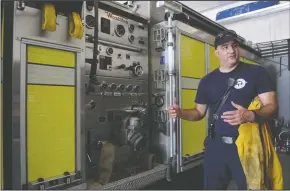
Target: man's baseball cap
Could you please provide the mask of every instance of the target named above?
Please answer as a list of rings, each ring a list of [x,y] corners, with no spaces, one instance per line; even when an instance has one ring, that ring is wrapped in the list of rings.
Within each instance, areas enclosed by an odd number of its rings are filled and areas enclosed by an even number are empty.
[[[215,48],[218,48],[216,47],[232,40],[238,43],[239,43],[239,40],[238,40],[236,32],[232,30],[225,30],[227,31],[223,31],[218,34],[215,39],[214,44]]]

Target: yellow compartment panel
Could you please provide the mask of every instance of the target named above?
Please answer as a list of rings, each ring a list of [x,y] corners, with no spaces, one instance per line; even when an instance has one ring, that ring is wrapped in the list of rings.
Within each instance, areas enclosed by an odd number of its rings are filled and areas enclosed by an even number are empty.
[[[0,153],[1,157],[0,162],[1,162],[0,165],[0,178],[1,176],[0,183],[0,190],[4,189],[3,188],[3,184],[4,180],[3,175],[3,133],[2,116],[2,110],[3,112],[2,105],[2,81],[0,84]],[[2,65],[1,65],[0,67],[2,67]],[[0,76],[1,78],[1,73]],[[0,63],[2,64],[2,62]]]
[[[257,63],[251,60],[247,59],[245,59],[245,63],[252,64],[257,64]]]
[[[202,78],[205,74],[205,45],[204,43],[189,37],[182,35],[181,36],[181,47],[180,51],[181,69],[181,76],[186,77],[198,78]]]
[[[211,72],[217,68],[219,67],[219,60],[217,56],[215,54],[215,48],[212,46],[210,46],[210,56],[209,60],[210,64],[209,63],[210,72]]]
[[[239,60],[242,62],[245,62],[244,58],[242,57],[241,56]]]
[[[49,48],[45,47],[33,46],[28,46],[28,62],[30,63],[43,64],[59,66],[68,67],[75,67],[75,54],[76,53],[67,51]]]
[[[2,115],[2,110],[3,112],[2,105],[2,81],[0,84],[0,154],[1,156],[0,163],[1,161],[0,166],[0,190],[4,189],[3,188],[3,184],[4,180],[3,175],[3,132]],[[1,74],[0,76],[1,78]]]
[[[75,87],[55,86],[33,85],[27,85],[27,140],[28,174],[28,182],[35,181],[39,178],[49,178],[61,175],[65,172],[75,172],[75,92]]]
[[[2,107],[2,82],[0,85],[0,154],[1,156],[0,163],[1,161],[0,166],[0,190],[3,190],[3,184],[4,180],[3,175],[3,142],[2,144],[3,140],[3,134],[2,117],[2,110],[3,112]]]
[[[182,156],[188,154],[190,155],[198,153],[203,151],[204,147],[204,140],[206,137],[206,118],[203,119],[203,120],[195,122],[190,121],[182,120]],[[194,98],[195,100],[196,92],[198,90],[194,90],[182,89],[182,95],[181,93],[182,99],[182,108],[185,109],[189,109],[194,107],[195,105]]]

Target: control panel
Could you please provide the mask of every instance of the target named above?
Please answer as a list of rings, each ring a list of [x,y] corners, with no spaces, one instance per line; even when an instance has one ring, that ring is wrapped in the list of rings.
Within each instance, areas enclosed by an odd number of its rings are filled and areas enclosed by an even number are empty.
[[[92,96],[100,96],[115,97],[119,97],[121,96],[126,97],[147,96],[148,87],[148,83],[147,83],[143,81],[137,81],[139,80],[134,81],[130,80],[107,77],[98,77],[98,79],[99,83],[94,85],[93,88],[92,92]],[[89,77],[87,75],[86,79],[86,83],[87,85],[89,81]]]
[[[108,41],[133,47],[144,49],[148,49],[148,26],[133,20],[120,16],[109,11],[103,10],[104,9],[99,9],[98,27],[99,31],[99,40]],[[95,18],[94,13],[94,9],[86,10],[85,18],[86,28],[86,34],[90,36],[94,36]]]
[[[106,45],[98,44],[98,62],[96,76],[106,76],[128,78],[133,79],[148,80],[148,55],[137,52],[131,51],[110,46]],[[89,75],[91,67],[91,63],[89,62],[93,60],[93,45],[87,44],[86,49],[86,63],[85,67],[86,69],[86,75]]]
[[[127,79],[120,79],[109,77],[98,77],[99,85],[95,85],[92,93],[86,96],[86,100],[87,118],[90,123],[94,123],[94,125],[88,125],[92,128],[102,127],[97,125],[102,125],[106,126],[106,124],[119,121],[118,119],[122,120],[122,117],[118,118],[114,117],[114,118],[107,117],[109,110],[121,110],[132,107],[132,105],[146,105],[148,100],[148,83],[143,81]],[[88,76],[86,78],[86,84],[89,80]]]

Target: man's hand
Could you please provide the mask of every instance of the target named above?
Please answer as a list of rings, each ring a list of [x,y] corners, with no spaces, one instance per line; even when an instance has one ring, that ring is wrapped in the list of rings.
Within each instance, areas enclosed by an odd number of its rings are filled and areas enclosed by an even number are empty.
[[[179,117],[180,109],[177,103],[177,100],[175,96],[174,101],[174,105],[169,107],[168,106],[168,110],[170,117],[174,118]]]
[[[235,125],[239,125],[243,123],[250,122],[254,121],[255,115],[252,111],[250,111],[243,107],[239,105],[232,102],[232,105],[238,110],[232,111],[230,111],[224,112],[222,116],[220,117],[224,119],[224,122],[230,123],[229,124],[234,126]]]

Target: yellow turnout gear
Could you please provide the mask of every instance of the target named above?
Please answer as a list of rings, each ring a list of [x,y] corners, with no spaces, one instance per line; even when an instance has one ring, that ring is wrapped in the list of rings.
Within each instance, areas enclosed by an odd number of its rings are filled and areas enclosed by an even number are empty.
[[[283,175],[280,161],[272,143],[270,129],[267,123],[260,124],[256,123],[246,123],[239,126],[239,136],[236,142],[237,147],[239,156],[247,179],[248,189],[280,190],[284,189],[283,188]],[[254,110],[259,109],[262,105],[261,101],[257,98],[250,104],[248,110]]]

